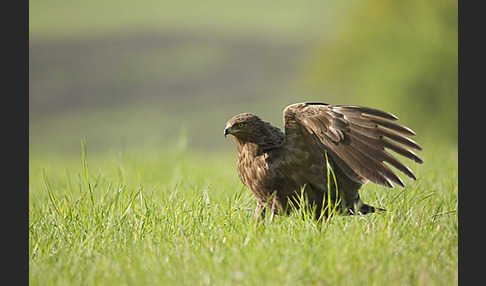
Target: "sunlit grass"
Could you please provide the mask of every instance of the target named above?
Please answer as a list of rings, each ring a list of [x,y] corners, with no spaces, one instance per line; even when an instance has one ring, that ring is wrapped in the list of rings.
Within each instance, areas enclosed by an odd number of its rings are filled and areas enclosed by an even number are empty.
[[[425,165],[411,165],[418,178],[416,182],[406,181],[406,188],[389,190],[368,183],[360,194],[366,203],[386,208],[387,212],[362,216],[333,216],[329,219],[318,221],[297,211],[289,216],[277,216],[255,223],[253,217],[255,202],[251,193],[243,188],[236,175],[234,154],[191,153],[181,145],[162,151],[131,152],[112,154],[97,154],[83,151],[78,158],[51,159],[40,155],[31,159],[30,170],[29,227],[29,277],[32,285],[161,285],[294,285],[303,283],[313,285],[457,285],[457,150],[448,148],[437,149],[438,153],[424,153]]]

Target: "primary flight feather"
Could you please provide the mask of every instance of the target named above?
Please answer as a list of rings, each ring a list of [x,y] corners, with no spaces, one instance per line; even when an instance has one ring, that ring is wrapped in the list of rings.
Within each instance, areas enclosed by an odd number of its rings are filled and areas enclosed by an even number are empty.
[[[375,212],[375,208],[364,203],[360,199],[358,191],[362,185],[369,181],[392,189],[394,183],[402,187],[404,183],[387,164],[395,168],[412,179],[417,179],[411,170],[386,150],[389,149],[418,163],[424,162],[411,149],[422,150],[418,144],[406,136],[416,135],[411,129],[395,122],[398,118],[392,114],[376,109],[358,106],[332,105],[316,102],[305,102],[289,105],[284,110],[284,133],[278,128],[250,113],[239,114],[228,120],[224,132],[225,136],[232,135],[236,144],[238,155],[237,171],[240,179],[254,194],[257,201],[257,207],[254,215],[256,219],[268,207],[274,213],[287,213],[291,202],[303,191],[309,202],[316,207],[316,216],[320,216],[320,211],[329,196],[334,203],[338,195],[341,202],[340,209],[350,214]],[[327,162],[335,174],[337,185],[337,196],[335,183],[327,184]]]

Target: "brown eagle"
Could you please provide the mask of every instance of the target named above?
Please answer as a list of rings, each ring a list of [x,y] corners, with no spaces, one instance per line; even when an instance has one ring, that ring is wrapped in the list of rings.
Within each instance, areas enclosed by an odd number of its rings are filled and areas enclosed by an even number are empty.
[[[422,150],[418,144],[404,135],[415,136],[411,129],[393,122],[398,119],[395,115],[373,108],[345,105],[333,105],[317,102],[294,103],[285,108],[283,113],[285,133],[271,124],[250,113],[242,113],[231,118],[226,124],[223,135],[231,134],[237,147],[238,156],[237,169],[239,177],[245,186],[253,192],[257,201],[257,207],[254,214],[255,219],[265,214],[265,208],[270,208],[273,214],[284,214],[289,212],[290,201],[295,207],[296,198],[304,194],[310,205],[315,207],[316,217],[320,217],[321,211],[327,202],[339,204],[339,210],[349,214],[364,214],[373,212],[378,209],[361,201],[358,192],[362,185],[370,181],[392,189],[394,183],[404,188],[404,183],[385,162],[399,170],[412,179],[417,179],[410,169],[385,150],[389,149],[418,163],[424,163],[410,148]],[[334,175],[328,184],[328,164]]]

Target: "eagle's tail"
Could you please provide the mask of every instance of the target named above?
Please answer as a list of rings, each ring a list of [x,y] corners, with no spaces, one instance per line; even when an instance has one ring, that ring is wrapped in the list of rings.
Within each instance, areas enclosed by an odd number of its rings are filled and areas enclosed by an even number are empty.
[[[359,213],[360,212],[363,214],[372,213],[380,211],[386,211],[386,210],[382,208],[376,207],[363,203],[362,203],[359,209]]]
[[[381,208],[372,206],[367,204],[360,200],[358,200],[360,201],[356,204],[354,209],[349,209],[349,213],[352,214],[366,214],[370,213],[386,211],[386,209]]]

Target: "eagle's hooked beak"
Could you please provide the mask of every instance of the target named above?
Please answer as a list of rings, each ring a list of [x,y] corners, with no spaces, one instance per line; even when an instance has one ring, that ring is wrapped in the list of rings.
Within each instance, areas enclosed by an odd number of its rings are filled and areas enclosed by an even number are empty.
[[[224,131],[224,135],[226,139],[227,136],[230,132],[229,128],[225,128]]]

